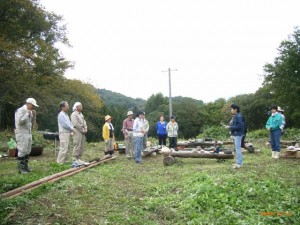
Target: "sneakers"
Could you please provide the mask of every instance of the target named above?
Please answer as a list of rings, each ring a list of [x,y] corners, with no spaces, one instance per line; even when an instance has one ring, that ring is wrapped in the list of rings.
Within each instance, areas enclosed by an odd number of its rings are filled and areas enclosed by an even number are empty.
[[[231,168],[238,169],[242,167],[242,165],[237,164],[233,164],[233,167]]]
[[[85,166],[89,166],[87,165],[91,164],[80,159],[78,159],[74,162],[76,162],[78,166],[83,166],[81,165]]]

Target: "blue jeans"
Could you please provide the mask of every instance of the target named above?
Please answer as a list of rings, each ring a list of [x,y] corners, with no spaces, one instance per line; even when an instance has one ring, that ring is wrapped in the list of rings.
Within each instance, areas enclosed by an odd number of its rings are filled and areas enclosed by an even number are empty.
[[[236,163],[237,165],[241,165],[242,167],[243,161],[241,146],[241,141],[243,136],[234,136],[234,140],[236,153]]]
[[[270,132],[270,136],[272,151],[276,151],[280,152],[281,147],[280,144],[281,129],[277,129],[275,130],[271,130]]]
[[[136,162],[141,162],[142,160],[141,156],[141,152],[143,147],[143,137],[136,137],[132,138],[134,139],[134,158]]]

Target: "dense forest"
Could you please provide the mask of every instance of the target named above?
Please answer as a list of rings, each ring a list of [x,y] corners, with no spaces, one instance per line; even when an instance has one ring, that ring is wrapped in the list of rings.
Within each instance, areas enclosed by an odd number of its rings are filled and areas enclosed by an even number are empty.
[[[57,47],[58,42],[70,47],[67,35],[67,27],[62,24],[62,17],[46,11],[37,0],[2,0],[0,6],[0,129],[14,129],[14,111],[23,104],[27,97],[34,97],[40,106],[37,113],[38,130],[57,131],[57,116],[59,109],[59,103],[63,100],[67,100],[71,106],[77,101],[82,102],[85,116],[89,127],[88,140],[92,141],[101,140],[101,132],[105,114],[110,114],[113,118],[113,123],[116,129],[116,135],[117,139],[122,139],[121,130],[122,122],[128,110],[142,110],[146,112],[146,117],[150,123],[149,136],[155,136],[154,124],[158,121],[160,115],[169,115],[168,98],[160,93],[155,93],[146,100],[130,98],[118,93],[102,89],[98,89],[92,85],[78,80],[65,79],[64,74],[67,69],[73,67],[72,63],[63,57]],[[284,109],[288,127],[300,127],[300,31],[297,26],[293,33],[283,40],[278,48],[278,55],[274,57],[274,62],[265,64],[262,87],[252,94],[239,95],[229,99],[221,98],[213,102],[206,103],[202,101],[186,97],[173,97],[173,112],[179,124],[181,138],[194,138],[207,127],[220,126],[221,122],[227,123],[230,117],[230,103],[237,103],[248,122],[248,128],[252,130],[263,128],[267,119],[270,106],[275,104]]]

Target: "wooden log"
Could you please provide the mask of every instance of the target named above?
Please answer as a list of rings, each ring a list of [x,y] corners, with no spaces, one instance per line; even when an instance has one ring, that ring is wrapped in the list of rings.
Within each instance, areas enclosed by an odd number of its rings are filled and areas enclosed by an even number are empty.
[[[151,155],[152,153],[160,151],[157,149],[159,148],[150,148],[150,150],[148,151],[143,151],[143,155],[144,153],[143,157],[145,157],[145,158]]]
[[[220,154],[212,153],[203,153],[199,151],[191,151],[193,152],[187,151],[189,152],[183,151],[173,151],[169,153],[164,154],[166,155],[165,156],[179,157],[186,158],[208,158],[225,159],[233,159],[234,157],[234,155],[233,154],[229,154],[219,153]]]
[[[54,182],[63,178],[69,176],[73,175],[82,171],[88,169],[97,165],[116,158],[115,156],[113,157],[101,159],[98,161],[90,163],[88,166],[73,168],[54,174],[43,178],[37,181],[32,182],[23,186],[7,192],[0,195],[4,198],[9,198],[18,196],[24,193],[32,190],[35,189],[45,183],[47,183]]]

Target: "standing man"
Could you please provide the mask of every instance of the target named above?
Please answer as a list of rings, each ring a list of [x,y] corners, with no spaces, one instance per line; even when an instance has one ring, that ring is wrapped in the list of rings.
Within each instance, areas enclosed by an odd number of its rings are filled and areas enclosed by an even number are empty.
[[[281,114],[278,113],[278,107],[275,105],[271,107],[271,113],[272,113],[268,120],[266,124],[266,129],[270,131],[270,136],[272,151],[272,158],[277,159],[278,159],[280,155],[280,151],[281,147],[280,144],[281,130],[282,122],[282,118]]]
[[[143,144],[143,140],[145,132],[144,129],[144,113],[140,111],[140,112],[137,113],[137,117],[134,121],[133,127],[134,147],[134,158],[136,163],[142,163],[141,152],[142,152]]]
[[[134,156],[133,147],[134,143],[133,138],[133,123],[134,125],[133,113],[132,111],[128,111],[127,114],[127,118],[123,121],[123,125],[122,129],[124,136],[126,148],[126,155],[127,159],[129,159]]]
[[[278,106],[278,111],[277,109],[278,113],[282,116],[282,123],[280,127],[281,131],[281,134],[284,134],[284,129],[286,125],[286,121],[284,113],[284,110],[280,108],[282,107]]]
[[[233,168],[238,168],[242,167],[243,163],[243,160],[241,146],[241,142],[244,135],[244,123],[243,116],[241,115],[239,106],[235,104],[232,104],[231,107],[231,113],[233,117],[232,118],[230,122],[229,126],[224,126],[228,129],[230,129],[231,133],[231,134],[234,138],[235,147],[236,153],[236,164],[233,165]]]
[[[169,118],[172,120],[168,123],[166,128],[169,139],[169,148],[171,149],[178,150],[176,149],[177,147],[177,143],[178,131],[179,127],[176,121],[175,122],[175,118],[173,115]]]
[[[106,115],[105,118],[105,124],[103,125],[102,132],[102,136],[105,142],[105,157],[107,154],[110,158],[114,153],[114,128],[111,122],[112,121],[112,117],[108,115]]]
[[[75,130],[73,126],[67,113],[69,109],[69,107],[68,102],[64,101],[60,102],[60,107],[61,111],[58,115],[58,124],[59,132],[60,148],[57,159],[57,163],[62,164],[68,161],[69,155],[69,146],[70,134],[74,135]]]
[[[73,107],[73,112],[71,115],[71,121],[75,129],[73,140],[73,146],[74,144],[73,151],[73,158],[75,162],[76,160],[77,165],[89,165],[89,163],[85,162],[81,159],[84,149],[84,147],[86,140],[87,126],[86,122],[82,113],[82,109],[83,109],[82,105],[80,102],[76,102]]]
[[[37,101],[33,98],[29,98],[26,100],[26,104],[16,110],[15,115],[15,133],[17,145],[18,153],[18,169],[19,173],[24,174],[25,174],[31,171],[28,166],[29,157],[30,151],[31,153],[32,141],[32,131],[33,125],[36,121],[36,114],[35,107],[39,107],[36,102]]]

